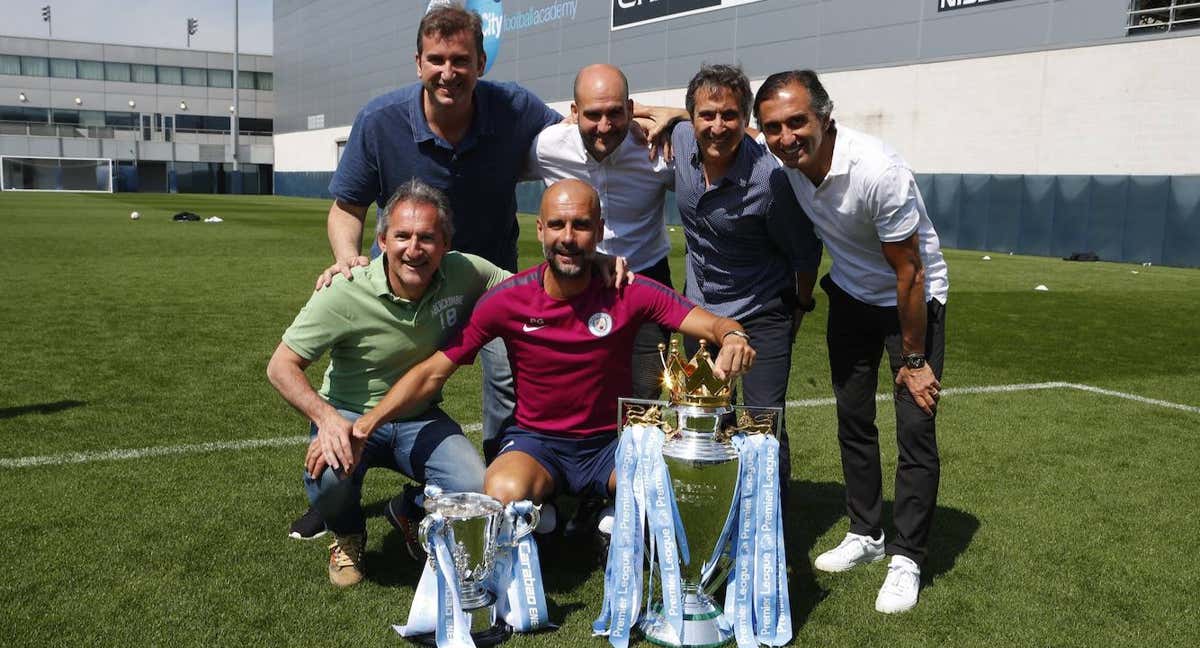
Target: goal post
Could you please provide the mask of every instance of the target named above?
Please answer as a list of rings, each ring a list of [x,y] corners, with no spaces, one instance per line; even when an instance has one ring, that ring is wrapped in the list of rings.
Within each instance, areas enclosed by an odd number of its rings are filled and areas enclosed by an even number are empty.
[[[113,159],[0,155],[0,189],[7,191],[87,192],[113,193]]]

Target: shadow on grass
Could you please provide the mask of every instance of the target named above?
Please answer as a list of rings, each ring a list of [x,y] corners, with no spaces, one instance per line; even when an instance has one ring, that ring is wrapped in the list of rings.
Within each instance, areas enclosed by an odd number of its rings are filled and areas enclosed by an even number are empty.
[[[815,547],[815,543],[845,516],[845,490],[843,484],[831,482],[810,482],[793,480],[790,487],[785,524],[788,564],[793,568],[789,584],[794,627],[802,626],[815,608],[829,594],[816,580],[809,557],[816,549],[825,550],[833,547]],[[953,508],[938,506],[935,511],[927,557],[922,569],[922,579],[926,585],[932,585],[937,578],[953,569],[959,556],[966,550],[980,526],[979,520],[973,514]],[[892,501],[885,501],[883,507],[884,527],[890,529],[893,507]]]
[[[47,403],[41,403],[14,407],[0,408],[0,419],[7,419],[29,414],[51,414],[70,409],[88,404],[84,401],[70,400],[65,400]]]

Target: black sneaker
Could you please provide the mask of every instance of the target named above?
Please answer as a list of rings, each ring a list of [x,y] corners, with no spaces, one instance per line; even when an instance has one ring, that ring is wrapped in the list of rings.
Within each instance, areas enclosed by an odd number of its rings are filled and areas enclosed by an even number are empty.
[[[419,542],[418,533],[418,526],[424,516],[424,511],[416,502],[417,497],[422,491],[421,487],[405,486],[403,491],[388,502],[384,510],[384,517],[393,527],[401,533],[408,554],[415,560],[421,561],[425,559],[425,551]]]
[[[322,537],[327,531],[324,520],[315,507],[310,506],[306,512],[292,523],[289,534],[290,538],[301,540],[310,540]]]

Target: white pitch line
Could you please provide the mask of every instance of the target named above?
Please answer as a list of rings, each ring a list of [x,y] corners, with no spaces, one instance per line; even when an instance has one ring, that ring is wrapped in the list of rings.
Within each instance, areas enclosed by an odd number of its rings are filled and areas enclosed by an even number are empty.
[[[233,441],[88,452],[78,452],[55,455],[9,458],[0,458],[0,469],[8,469],[134,459],[160,456],[198,454],[222,451],[291,446],[307,443],[310,438],[306,435]],[[1162,407],[1193,413],[1200,413],[1200,407],[1171,402],[1083,384],[1063,382],[1045,382],[971,387],[951,387],[940,392],[945,395],[957,395],[1003,393],[1067,388]],[[785,404],[790,407],[812,407],[833,405],[837,402],[832,398],[790,400]],[[479,423],[472,423],[463,426],[464,431],[471,432],[479,431],[483,426]],[[887,401],[893,398],[892,393],[878,393],[875,401]]]

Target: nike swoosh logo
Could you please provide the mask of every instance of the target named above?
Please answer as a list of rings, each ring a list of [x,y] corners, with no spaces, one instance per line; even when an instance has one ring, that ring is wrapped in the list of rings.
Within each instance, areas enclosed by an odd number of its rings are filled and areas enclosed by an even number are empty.
[[[505,451],[508,448],[515,444],[515,440],[511,440],[505,444],[497,453],[498,454]]]
[[[545,325],[537,326],[531,326],[526,323],[523,327],[523,332],[532,332],[544,328]]]

